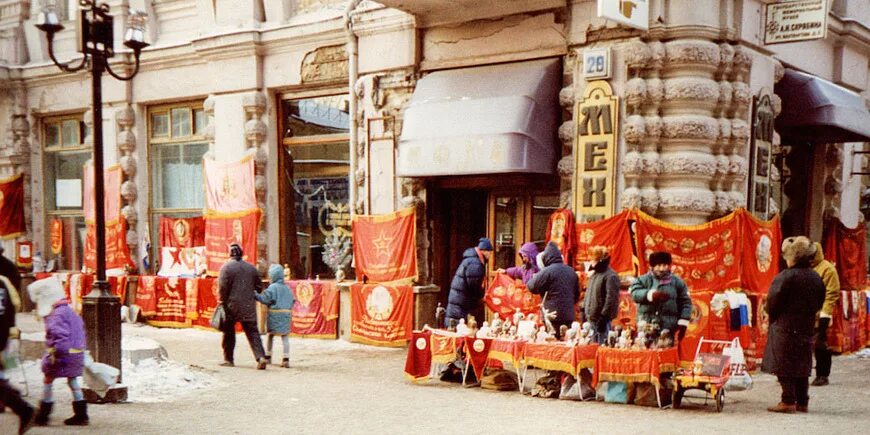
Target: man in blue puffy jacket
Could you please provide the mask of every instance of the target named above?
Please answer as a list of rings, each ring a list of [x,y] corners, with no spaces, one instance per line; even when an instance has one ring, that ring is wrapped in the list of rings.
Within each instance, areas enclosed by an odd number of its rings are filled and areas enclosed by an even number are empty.
[[[464,319],[469,313],[473,313],[477,310],[484,295],[485,263],[492,254],[493,246],[489,238],[480,238],[477,247],[466,249],[463,253],[463,258],[451,282],[446,311],[445,326],[449,326],[451,318],[457,323],[460,319]]]

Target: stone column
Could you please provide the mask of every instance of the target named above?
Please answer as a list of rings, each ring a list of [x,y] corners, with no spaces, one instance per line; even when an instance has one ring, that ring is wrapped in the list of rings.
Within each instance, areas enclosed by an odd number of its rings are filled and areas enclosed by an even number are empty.
[[[258,206],[263,214],[257,233],[257,267],[261,273],[265,273],[268,267],[267,255],[269,239],[267,233],[266,194],[267,189],[266,165],[268,158],[268,149],[265,141],[267,134],[267,125],[262,119],[267,107],[267,101],[265,95],[258,91],[243,95],[243,106],[245,113],[245,121],[244,128],[246,145],[249,150],[253,150],[255,158],[255,189]]]
[[[117,144],[120,157],[118,161],[122,171],[122,180],[121,191],[122,203],[121,214],[126,221],[127,227],[126,240],[131,256],[138,268],[139,264],[137,247],[139,242],[139,236],[137,230],[138,214],[136,204],[138,194],[135,179],[138,167],[138,162],[135,154],[137,143],[137,138],[133,131],[135,124],[135,112],[132,106],[128,104],[115,113],[116,122],[118,127]]]
[[[11,106],[9,121],[9,129],[6,142],[0,150],[0,178],[6,178],[21,173],[24,178],[24,211],[25,225],[28,230],[28,236],[37,241],[34,232],[33,214],[31,210],[31,203],[33,199],[31,181],[30,148],[29,136],[31,132],[31,125],[27,117],[26,89],[21,84],[13,84],[9,93]],[[41,243],[37,243],[36,249],[41,249]],[[41,200],[41,194],[36,199]],[[7,253],[7,257],[14,254]]]

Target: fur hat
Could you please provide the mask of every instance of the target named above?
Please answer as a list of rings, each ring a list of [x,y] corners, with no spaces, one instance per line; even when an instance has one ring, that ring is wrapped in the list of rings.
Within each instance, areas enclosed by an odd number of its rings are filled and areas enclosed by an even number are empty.
[[[782,255],[785,260],[794,263],[806,259],[810,259],[816,254],[816,248],[810,239],[804,236],[787,237],[782,244]]]
[[[479,243],[477,246],[477,248],[483,251],[493,251],[494,249],[492,244],[489,238],[484,237],[479,239]]]
[[[37,313],[39,317],[46,317],[52,310],[55,303],[65,298],[65,294],[61,282],[55,277],[48,278],[35,281],[27,287],[31,300],[35,302],[37,306]]]
[[[662,251],[658,251],[650,254],[649,259],[649,263],[650,267],[654,267],[658,265],[664,264],[668,264],[668,265],[672,264],[672,257],[670,253]]]
[[[605,246],[594,246],[588,249],[589,256],[591,261],[599,261],[610,256],[609,248]]]
[[[229,247],[229,256],[232,258],[237,259],[241,259],[243,256],[243,251],[241,247],[238,243],[232,243]]]

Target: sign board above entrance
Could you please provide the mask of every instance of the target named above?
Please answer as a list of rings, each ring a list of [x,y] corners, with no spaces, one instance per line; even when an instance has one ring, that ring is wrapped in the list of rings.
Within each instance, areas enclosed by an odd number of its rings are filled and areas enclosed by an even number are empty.
[[[599,18],[604,18],[618,22],[627,26],[643,30],[649,30],[649,0],[598,0],[597,14]]]
[[[609,83],[600,80],[588,83],[582,99],[577,102],[575,112],[575,120],[577,133],[574,151],[575,159],[575,171],[573,183],[575,217],[580,222],[590,222],[611,216],[615,213],[616,157],[618,124],[619,98],[615,96]]]
[[[820,39],[825,38],[827,29],[827,16],[828,9],[827,0],[797,0],[768,4],[765,8],[764,45]]]

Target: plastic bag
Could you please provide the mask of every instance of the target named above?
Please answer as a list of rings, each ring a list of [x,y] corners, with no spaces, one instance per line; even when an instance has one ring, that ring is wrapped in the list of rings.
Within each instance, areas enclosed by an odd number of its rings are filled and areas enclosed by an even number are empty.
[[[724,348],[722,354],[730,357],[730,377],[725,386],[726,391],[743,391],[752,389],[753,381],[746,367],[746,362],[743,349],[738,338],[734,338],[730,347]]]
[[[85,364],[83,372],[83,376],[87,385],[102,398],[110,388],[116,384],[120,370],[107,364],[95,362],[88,351],[85,356]]]
[[[222,304],[218,304],[215,308],[210,320],[210,324],[214,329],[222,330],[226,319],[226,315],[224,307]]]

